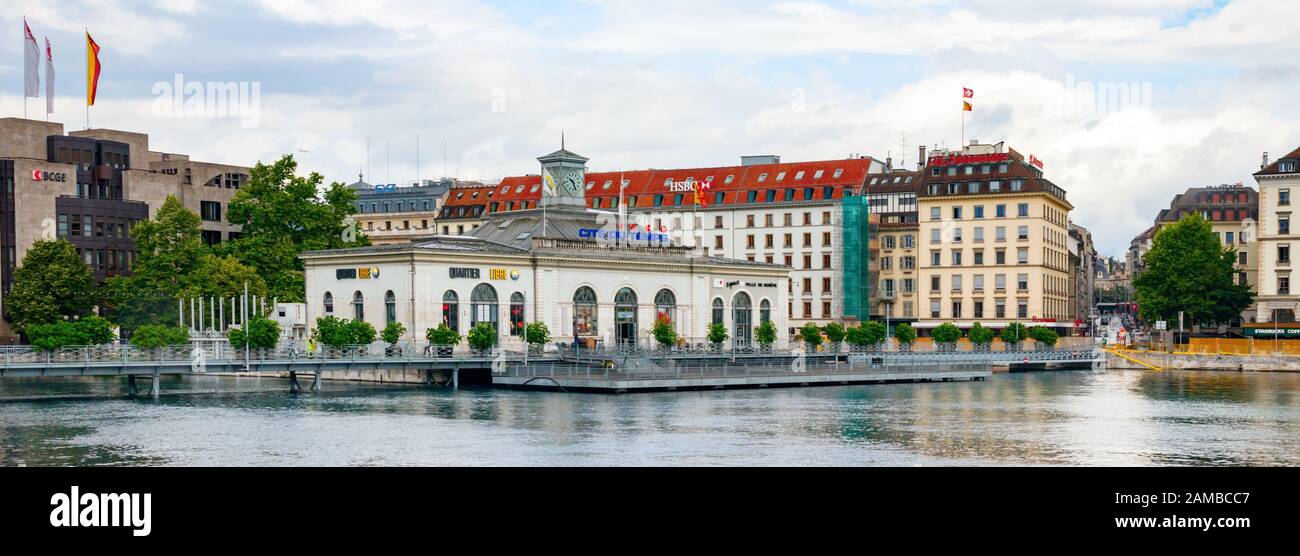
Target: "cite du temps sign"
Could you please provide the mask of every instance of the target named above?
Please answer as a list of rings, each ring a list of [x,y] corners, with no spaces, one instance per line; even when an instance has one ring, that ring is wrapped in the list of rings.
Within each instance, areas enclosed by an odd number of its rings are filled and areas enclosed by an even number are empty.
[[[336,269],[336,279],[341,280],[361,279],[365,280],[372,279],[378,279],[380,276],[380,270],[377,268],[347,268],[345,269]]]

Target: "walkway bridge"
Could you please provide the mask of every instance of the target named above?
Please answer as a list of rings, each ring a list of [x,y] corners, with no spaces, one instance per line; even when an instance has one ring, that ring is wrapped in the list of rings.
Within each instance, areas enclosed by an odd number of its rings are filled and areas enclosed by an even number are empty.
[[[24,346],[0,348],[0,378],[121,376],[128,379],[129,391],[134,394],[136,377],[152,378],[152,394],[158,394],[159,377],[213,374],[288,373],[292,391],[299,390],[298,375],[313,377],[313,391],[319,391],[322,376],[332,372],[393,370],[423,371],[431,384],[434,372],[446,372],[457,387],[461,370],[491,373],[493,384],[515,386],[540,382],[575,388],[622,391],[639,389],[745,385],[874,382],[900,380],[979,380],[991,374],[993,367],[1023,365],[1104,365],[1105,353],[1098,348],[1003,351],[973,350],[918,350],[914,351],[852,350],[806,353],[796,350],[728,349],[694,349],[648,350],[644,349],[576,350],[566,347],[544,355],[497,350],[481,354],[447,346],[407,345],[392,347],[378,344],[366,346],[325,347],[308,353],[299,346],[287,346],[271,350],[233,350],[223,345],[214,350],[186,346],[146,349],[127,346],[72,347],[46,351]]]

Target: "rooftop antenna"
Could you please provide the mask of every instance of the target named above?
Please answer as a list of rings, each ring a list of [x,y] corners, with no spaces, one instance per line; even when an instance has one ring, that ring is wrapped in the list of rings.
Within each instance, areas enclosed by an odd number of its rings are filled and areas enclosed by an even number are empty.
[[[421,185],[420,174],[420,135],[421,134],[417,133],[416,138],[416,174],[415,185],[417,186]]]
[[[906,139],[905,132],[900,132],[900,141],[899,145],[900,149],[900,154],[899,167],[903,169],[906,165],[905,160],[905,155],[907,151],[906,144]]]

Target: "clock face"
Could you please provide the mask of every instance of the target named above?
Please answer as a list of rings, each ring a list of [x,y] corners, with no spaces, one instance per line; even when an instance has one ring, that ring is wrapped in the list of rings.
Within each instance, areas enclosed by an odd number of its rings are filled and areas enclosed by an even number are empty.
[[[569,191],[575,193],[581,190],[583,177],[580,170],[572,170],[564,177],[563,186]]]

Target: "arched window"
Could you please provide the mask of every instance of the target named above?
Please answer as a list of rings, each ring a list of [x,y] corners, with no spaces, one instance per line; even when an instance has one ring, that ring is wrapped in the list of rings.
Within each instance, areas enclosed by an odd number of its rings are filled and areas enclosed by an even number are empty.
[[[396,322],[397,318],[396,301],[394,291],[388,290],[385,295],[386,324],[390,324]]]
[[[635,292],[629,288],[621,288],[615,296],[615,336],[617,344],[635,344],[637,340],[638,310],[638,298]]]
[[[575,336],[595,336],[598,332],[597,303],[597,297],[594,291],[589,287],[583,286],[574,293],[573,300],[574,307],[573,312],[573,328]]]
[[[360,291],[356,291],[353,296],[354,316],[354,320],[359,321],[364,321],[364,296]]]
[[[724,322],[724,301],[720,298],[715,298],[712,303],[712,315],[711,324],[720,324]]]
[[[490,323],[494,329],[499,331],[498,322],[498,299],[496,290],[489,284],[483,283],[475,287],[471,295],[471,328],[481,322]]]
[[[746,347],[750,345],[752,340],[752,301],[749,295],[744,292],[738,292],[733,299],[733,318],[734,328],[733,337],[737,346]]]
[[[674,322],[675,318],[676,304],[675,294],[671,291],[667,289],[662,289],[655,295],[656,320],[665,319],[669,322]]]
[[[324,305],[324,310],[326,314],[332,314],[334,309],[333,305],[334,303],[332,293],[327,291],[324,295],[323,301]]]
[[[444,293],[442,308],[442,322],[454,331],[459,332],[458,319],[458,296],[455,291],[449,290]]]
[[[771,322],[771,304],[769,300],[765,299],[760,302],[760,323],[767,322]]]
[[[510,304],[510,335],[522,337],[524,335],[525,321],[525,297],[521,292],[516,292],[511,295]]]

